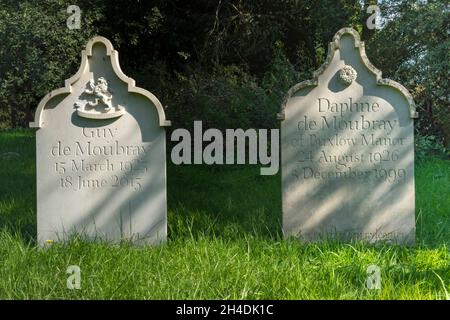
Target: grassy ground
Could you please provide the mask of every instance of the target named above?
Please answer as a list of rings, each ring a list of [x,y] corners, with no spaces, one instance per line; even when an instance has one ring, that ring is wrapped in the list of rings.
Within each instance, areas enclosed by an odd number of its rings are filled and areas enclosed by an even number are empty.
[[[450,161],[432,159],[416,166],[417,209],[417,245],[411,248],[388,245],[369,246],[359,243],[347,244],[333,243],[304,245],[294,241],[282,241],[280,235],[280,177],[259,177],[257,167],[232,167],[210,168],[191,166],[168,168],[169,224],[169,242],[161,247],[135,247],[125,244],[118,246],[78,241],[45,249],[36,249],[34,240],[36,235],[35,191],[35,156],[34,135],[32,131],[0,132],[0,249],[0,298],[13,299],[43,298],[156,299],[338,299],[448,299],[450,290]],[[375,264],[381,268],[381,290],[366,290],[367,266]],[[66,286],[68,265],[81,266],[81,290],[69,290]]]

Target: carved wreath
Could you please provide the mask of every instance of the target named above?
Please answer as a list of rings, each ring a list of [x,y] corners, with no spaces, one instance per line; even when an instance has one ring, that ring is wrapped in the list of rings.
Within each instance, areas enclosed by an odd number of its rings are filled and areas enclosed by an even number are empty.
[[[350,85],[356,78],[357,77],[357,73],[355,69],[352,67],[348,65],[345,65],[339,72],[339,79],[342,83],[346,85]]]

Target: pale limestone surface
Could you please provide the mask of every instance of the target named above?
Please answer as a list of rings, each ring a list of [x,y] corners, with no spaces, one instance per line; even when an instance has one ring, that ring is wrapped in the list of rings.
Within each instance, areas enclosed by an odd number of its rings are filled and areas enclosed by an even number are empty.
[[[281,128],[283,230],[286,237],[293,236],[305,241],[315,241],[330,239],[375,241],[382,240],[399,243],[413,243],[415,239],[415,205],[413,120],[417,115],[412,97],[402,85],[390,80],[382,79],[381,74],[368,60],[357,32],[349,28],[344,28],[337,33],[330,45],[327,59],[323,66],[315,72],[312,79],[298,84],[290,89],[280,112]]]
[[[65,87],[51,92],[41,101],[36,112],[35,121],[29,126],[38,128],[36,133],[37,209],[38,242],[42,244],[51,241],[65,240],[76,234],[89,239],[99,239],[114,242],[125,239],[140,243],[155,244],[165,240],[167,231],[166,168],[166,149],[165,126],[169,125],[160,102],[153,94],[135,86],[134,80],[124,75],[119,67],[118,54],[108,40],[102,37],[94,37],[88,44],[82,55],[81,66],[77,73],[65,82]]]

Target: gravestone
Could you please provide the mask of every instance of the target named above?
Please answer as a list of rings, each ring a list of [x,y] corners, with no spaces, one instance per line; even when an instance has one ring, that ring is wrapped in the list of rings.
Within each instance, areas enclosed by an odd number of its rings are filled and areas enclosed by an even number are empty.
[[[96,37],[89,41],[82,53],[81,65],[77,73],[65,82],[65,87],[52,91],[44,97],[38,106],[34,122],[29,125],[36,128],[37,212],[38,242],[42,244],[53,241],[64,240],[76,235],[86,239],[96,239],[115,242],[122,240],[154,244],[165,240],[167,227],[166,216],[166,148],[165,127],[171,124],[166,120],[162,105],[152,93],[135,86],[135,82],[121,71],[117,52],[106,38]]]
[[[413,120],[417,115],[412,97],[403,86],[391,80],[383,79],[381,72],[370,63],[365,53],[364,45],[357,32],[348,27],[337,32],[329,46],[326,61],[313,75],[313,79],[299,83],[290,89],[278,116],[281,121],[282,192],[283,212],[283,230],[286,237],[294,236],[308,242],[333,239],[343,241],[358,240],[372,242],[380,240],[397,243],[413,243],[415,239],[415,208]]]

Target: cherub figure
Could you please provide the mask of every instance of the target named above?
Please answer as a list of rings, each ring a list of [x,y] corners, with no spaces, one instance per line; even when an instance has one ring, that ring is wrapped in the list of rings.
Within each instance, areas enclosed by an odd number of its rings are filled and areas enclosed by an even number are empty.
[[[112,94],[108,90],[108,83],[106,79],[102,77],[97,79],[97,84],[94,84],[94,80],[92,78],[89,83],[90,89],[85,89],[85,93],[95,96],[95,102],[89,102],[85,105],[92,108],[98,105],[100,100],[107,107],[102,111],[107,112],[112,109]]]

